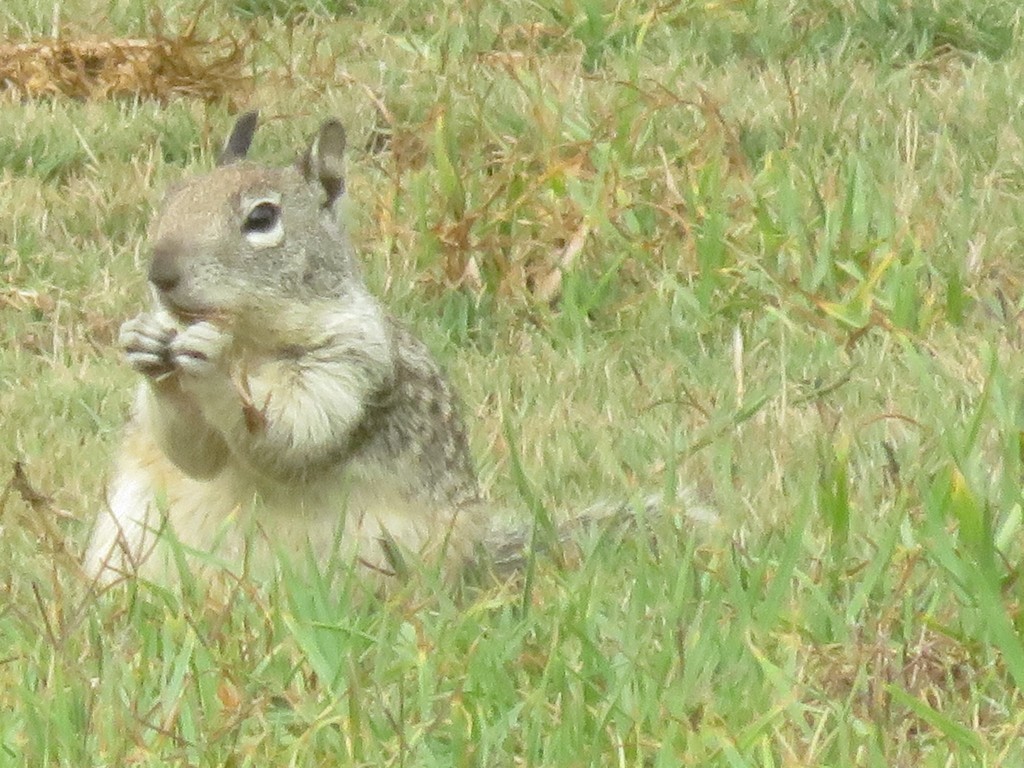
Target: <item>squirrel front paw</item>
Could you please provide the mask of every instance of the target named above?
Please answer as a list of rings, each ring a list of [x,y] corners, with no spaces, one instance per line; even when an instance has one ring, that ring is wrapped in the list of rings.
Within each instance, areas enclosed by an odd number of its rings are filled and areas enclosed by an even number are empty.
[[[170,319],[160,314],[143,313],[122,324],[119,334],[119,343],[130,366],[139,373],[154,379],[161,379],[171,374],[175,368],[170,349],[171,342],[177,333],[177,328]]]
[[[203,321],[189,326],[175,335],[169,343],[169,354],[172,365],[186,375],[194,377],[203,377],[208,376],[221,368],[225,352],[231,342],[231,336],[209,322]]]

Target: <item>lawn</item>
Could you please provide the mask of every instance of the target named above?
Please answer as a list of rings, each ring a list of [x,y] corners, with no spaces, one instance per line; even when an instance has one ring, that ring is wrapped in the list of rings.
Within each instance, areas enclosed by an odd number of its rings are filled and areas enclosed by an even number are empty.
[[[4,41],[171,39],[186,32],[219,52],[237,49],[234,76],[207,83],[224,96],[0,95],[0,766],[927,766],[1024,764],[1024,496],[1024,235],[1024,26],[1012,0],[871,0],[614,2],[610,0],[166,1],[159,16],[142,0],[10,0],[0,11]],[[566,517],[602,500],[635,506],[660,493],[662,508],[636,532],[583,532],[570,553],[538,557],[524,577],[448,589],[427,572],[387,596],[370,594],[346,571],[213,588],[195,579],[167,589],[137,581],[96,594],[77,569],[136,381],[115,347],[119,324],[145,306],[146,225],[166,186],[211,165],[236,113],[255,106],[264,117],[252,154],[267,162],[288,163],[324,118],[337,115],[349,129],[347,217],[374,291],[429,343],[460,391],[483,484],[501,518]],[[713,512],[695,518],[692,497]]]

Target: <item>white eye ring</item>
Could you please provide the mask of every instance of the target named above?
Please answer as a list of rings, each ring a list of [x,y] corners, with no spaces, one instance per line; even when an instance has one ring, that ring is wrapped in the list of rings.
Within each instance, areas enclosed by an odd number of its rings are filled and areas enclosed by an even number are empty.
[[[242,232],[248,242],[255,248],[267,248],[279,245],[284,240],[284,233],[279,196],[255,199],[248,202],[242,224]]]

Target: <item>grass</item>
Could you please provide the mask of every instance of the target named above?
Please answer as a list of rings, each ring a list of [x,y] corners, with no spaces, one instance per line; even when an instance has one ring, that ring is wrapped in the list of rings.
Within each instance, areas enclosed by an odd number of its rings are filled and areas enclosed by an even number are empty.
[[[1022,497],[1024,120],[1018,107],[1024,55],[1017,4],[930,0],[630,4],[584,0],[449,3],[210,1],[199,18],[203,33],[250,35],[251,102],[267,116],[254,152],[269,161],[286,161],[325,115],[339,115],[351,131],[347,210],[372,284],[444,360],[463,396],[484,484],[497,507],[566,515],[594,501],[695,488],[720,514],[717,524],[657,521],[658,539],[591,537],[569,567],[541,558],[527,581],[450,593],[427,574],[388,599],[366,595],[345,572],[210,590],[198,583],[168,591],[141,583],[91,596],[74,567],[106,477],[134,380],[115,350],[116,329],[144,301],[145,224],[165,185],[209,164],[232,119],[224,108],[191,102],[0,102],[0,413],[0,765],[761,766],[1015,765],[1024,761],[1024,615],[1021,611]],[[6,37],[34,39],[53,33],[146,36],[155,21],[139,0],[52,4],[14,0],[0,14]],[[171,30],[196,16],[198,4],[169,1],[160,23]]]

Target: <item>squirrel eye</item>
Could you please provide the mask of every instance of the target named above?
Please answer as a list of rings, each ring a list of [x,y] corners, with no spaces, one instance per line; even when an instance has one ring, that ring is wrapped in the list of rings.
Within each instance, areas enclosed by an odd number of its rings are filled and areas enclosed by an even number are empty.
[[[266,233],[271,231],[278,222],[280,214],[280,210],[279,206],[271,202],[264,201],[257,204],[252,209],[247,215],[243,224],[243,232],[248,233]]]

